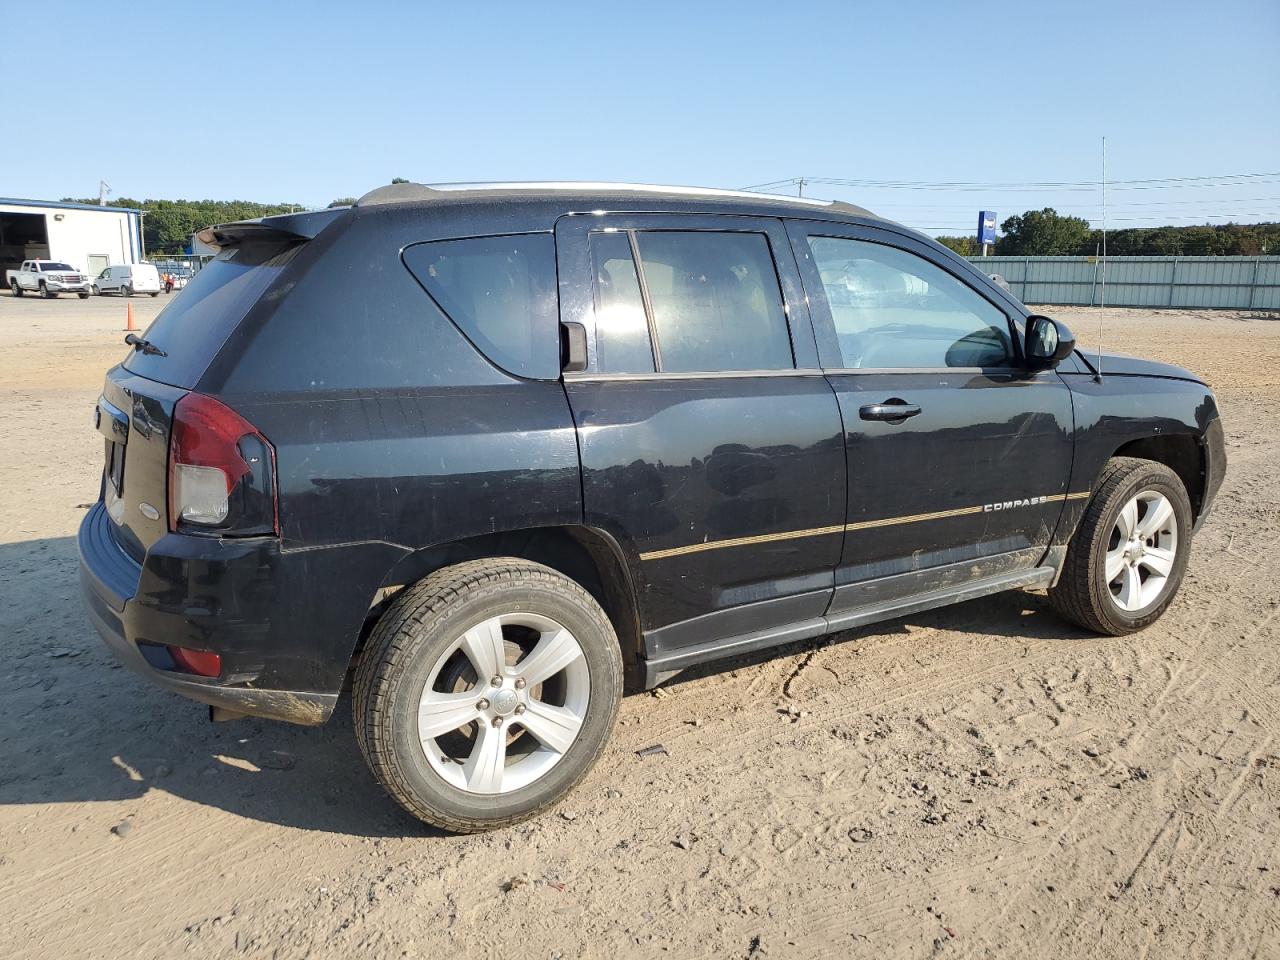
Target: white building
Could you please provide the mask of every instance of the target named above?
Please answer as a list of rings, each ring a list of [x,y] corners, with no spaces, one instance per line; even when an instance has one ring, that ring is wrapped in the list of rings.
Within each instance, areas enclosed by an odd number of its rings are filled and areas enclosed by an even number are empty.
[[[132,264],[143,260],[141,213],[138,209],[73,203],[0,198],[0,277],[3,270],[18,267],[25,259],[50,259],[64,262],[94,277],[109,265]]]

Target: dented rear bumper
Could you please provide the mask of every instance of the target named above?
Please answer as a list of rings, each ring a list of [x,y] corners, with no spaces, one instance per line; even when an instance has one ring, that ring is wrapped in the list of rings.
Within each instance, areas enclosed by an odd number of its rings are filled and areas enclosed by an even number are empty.
[[[168,690],[228,711],[306,725],[323,724],[334,710],[376,582],[366,585],[358,569],[373,577],[378,564],[357,563],[348,549],[285,552],[274,538],[224,540],[169,534],[151,546],[141,564],[124,552],[115,541],[112,522],[100,502],[83,519],[78,538],[82,592],[88,615],[106,644],[123,664]],[[167,661],[167,645],[220,654],[223,672],[216,678],[198,677]]]

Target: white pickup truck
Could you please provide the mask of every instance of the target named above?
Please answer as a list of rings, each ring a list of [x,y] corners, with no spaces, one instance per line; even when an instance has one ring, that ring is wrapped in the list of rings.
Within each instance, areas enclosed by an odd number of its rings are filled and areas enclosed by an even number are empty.
[[[20,297],[26,292],[38,292],[46,298],[55,298],[61,293],[76,293],[82,300],[90,296],[90,282],[88,277],[64,262],[45,260],[29,260],[23,262],[20,270],[6,270],[6,282],[14,296]]]

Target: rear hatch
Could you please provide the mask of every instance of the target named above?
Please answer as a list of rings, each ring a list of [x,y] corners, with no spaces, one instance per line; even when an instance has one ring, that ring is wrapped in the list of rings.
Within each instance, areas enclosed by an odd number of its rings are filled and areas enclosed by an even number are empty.
[[[209,238],[223,245],[219,255],[192,278],[142,334],[146,349],[135,348],[122,363],[108,372],[93,418],[104,441],[102,497],[120,547],[140,563],[149,547],[169,530],[169,446],[175,406],[196,385],[231,333],[282,276],[305,242],[334,217],[314,214],[277,218],[213,228]]]

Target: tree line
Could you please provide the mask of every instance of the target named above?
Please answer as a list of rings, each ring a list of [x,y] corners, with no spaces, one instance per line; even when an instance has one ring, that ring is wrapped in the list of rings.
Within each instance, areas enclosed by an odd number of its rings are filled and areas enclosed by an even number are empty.
[[[1108,256],[1255,256],[1280,253],[1280,223],[1263,223],[1131,228],[1107,231],[1107,252]],[[1091,256],[1099,253],[1102,233],[1083,218],[1061,215],[1050,207],[1009,217],[1002,224],[993,251],[997,256]],[[936,240],[963,256],[981,256],[982,250],[974,235],[962,236],[938,236]]]
[[[139,200],[123,197],[112,201],[111,206],[130,207],[144,210],[146,215],[142,218],[144,244],[148,256],[182,253],[190,243],[193,233],[210,225],[305,210],[304,205],[284,203],[265,204],[246,201],[184,200]],[[96,199],[63,198],[65,202],[96,204]]]
[[[1108,231],[1107,251],[1110,256],[1252,256],[1280,253],[1280,223],[1262,223],[1119,229]],[[179,254],[185,250],[193,233],[210,225],[305,210],[302,204],[204,200],[165,200],[118,198],[112,205],[144,209],[143,236],[148,255]],[[1010,217],[1003,221],[993,252],[1001,256],[1091,256],[1099,251],[1102,234],[1084,219],[1060,214],[1051,207]],[[940,236],[936,239],[962,256],[979,256],[982,251],[974,235]],[[353,203],[355,198],[345,197],[334,201],[330,207]],[[95,199],[62,198],[67,202],[95,204]],[[396,177],[392,183],[408,182]]]
[[[260,203],[244,201],[134,199],[123,197],[111,201],[112,206],[142,209],[146,213],[142,219],[144,245],[148,256],[183,253],[190,243],[192,234],[212,225],[306,210],[306,206],[296,203]],[[97,198],[63,198],[63,202],[97,205]],[[329,208],[355,203],[354,197],[336,199]],[[410,181],[397,177],[391,183],[404,183]]]

